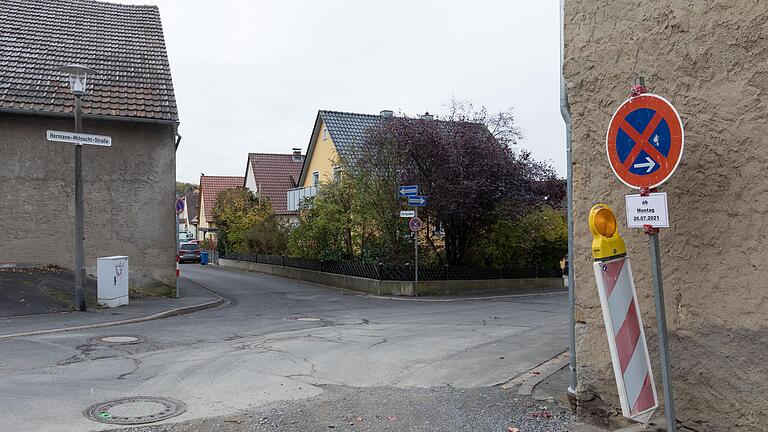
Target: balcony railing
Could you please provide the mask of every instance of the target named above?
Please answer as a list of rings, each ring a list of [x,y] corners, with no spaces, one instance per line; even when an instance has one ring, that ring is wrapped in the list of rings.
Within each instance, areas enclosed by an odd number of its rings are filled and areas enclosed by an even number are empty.
[[[305,187],[290,189],[287,192],[287,207],[289,211],[295,211],[299,209],[299,207],[304,199],[316,196],[317,195],[318,187],[316,186],[309,186]]]

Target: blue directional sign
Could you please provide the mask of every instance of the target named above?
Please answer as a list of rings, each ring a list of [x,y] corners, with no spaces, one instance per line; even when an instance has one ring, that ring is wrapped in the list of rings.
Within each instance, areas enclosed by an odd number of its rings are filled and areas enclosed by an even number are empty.
[[[399,196],[401,197],[405,197],[414,196],[418,195],[418,186],[416,185],[410,185],[408,186],[399,186]]]
[[[426,206],[427,204],[427,196],[424,196],[416,195],[414,196],[408,196],[408,205],[410,206],[414,206],[418,207],[421,206]]]

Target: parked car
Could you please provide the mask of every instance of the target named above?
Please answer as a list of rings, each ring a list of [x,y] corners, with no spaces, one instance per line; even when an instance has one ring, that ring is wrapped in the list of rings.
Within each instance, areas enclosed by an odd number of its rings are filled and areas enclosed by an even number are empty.
[[[186,262],[200,262],[200,254],[201,250],[198,244],[190,242],[180,244],[179,251],[179,263]]]

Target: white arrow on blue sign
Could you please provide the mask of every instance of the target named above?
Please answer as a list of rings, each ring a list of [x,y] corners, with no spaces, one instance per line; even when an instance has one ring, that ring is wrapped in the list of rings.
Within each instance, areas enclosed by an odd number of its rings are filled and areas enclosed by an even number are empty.
[[[427,204],[427,198],[428,197],[424,196],[414,195],[416,196],[408,196],[408,205],[411,206],[426,206]]]
[[[410,185],[408,186],[399,186],[399,196],[401,197],[405,197],[414,196],[418,195],[418,186],[416,185]]]

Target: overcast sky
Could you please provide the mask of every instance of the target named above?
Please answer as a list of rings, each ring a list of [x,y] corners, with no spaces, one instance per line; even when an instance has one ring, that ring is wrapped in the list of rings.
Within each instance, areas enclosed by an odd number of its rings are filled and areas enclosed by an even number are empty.
[[[523,144],[539,160],[550,160],[560,174],[565,175],[564,127],[559,112],[559,8],[556,0],[438,1],[390,0],[366,1],[301,1],[119,0],[123,3],[156,4],[160,9],[181,120],[180,132],[183,137],[177,156],[177,180],[198,183],[200,172],[210,175],[244,175],[248,152],[290,153],[292,147],[306,149],[318,109],[371,113],[387,108],[411,115],[445,112],[445,105],[453,98],[468,100],[496,112],[513,106],[526,138]]]

